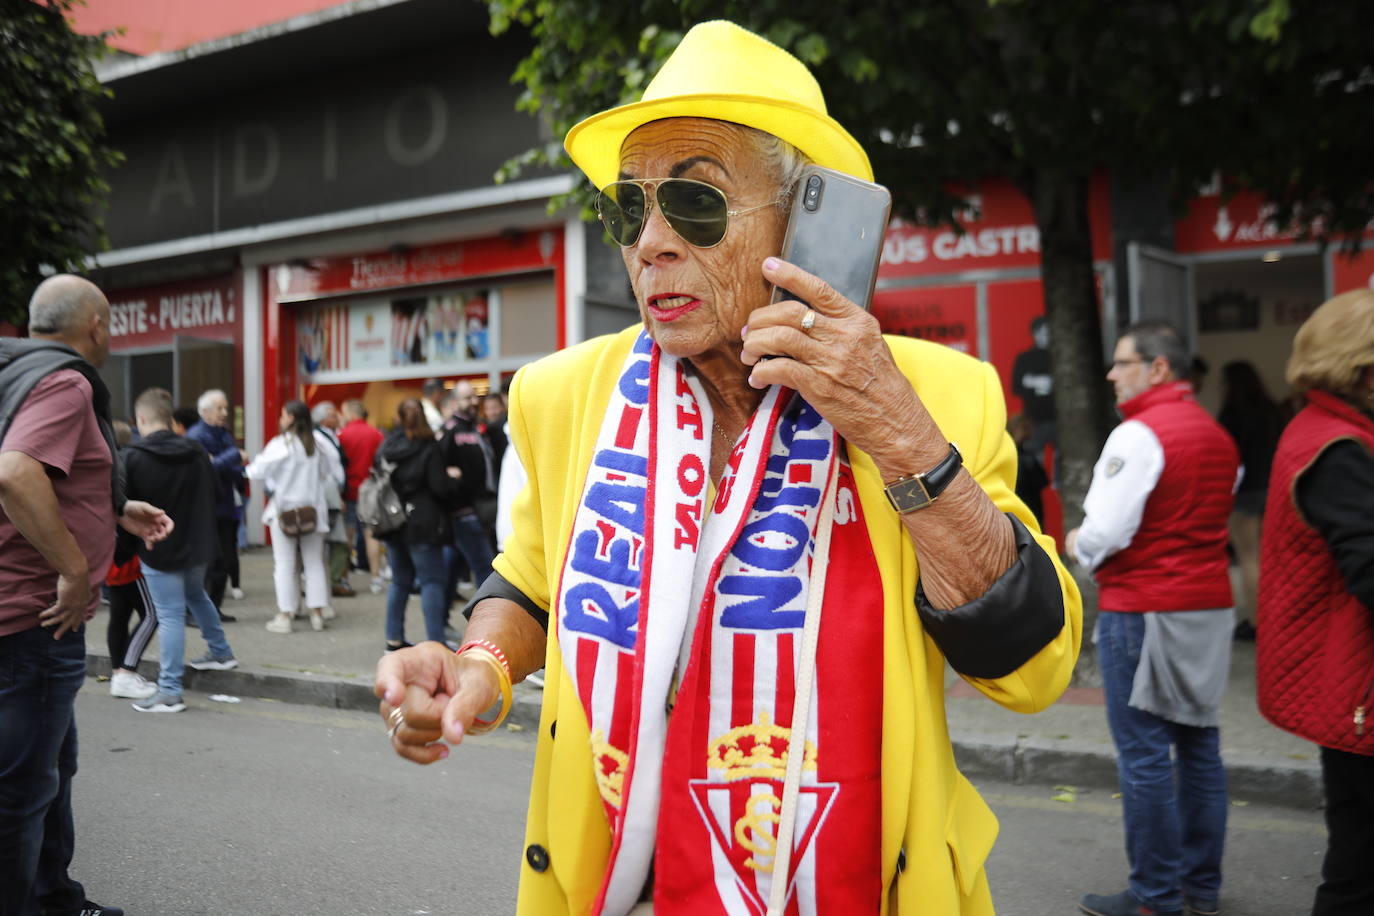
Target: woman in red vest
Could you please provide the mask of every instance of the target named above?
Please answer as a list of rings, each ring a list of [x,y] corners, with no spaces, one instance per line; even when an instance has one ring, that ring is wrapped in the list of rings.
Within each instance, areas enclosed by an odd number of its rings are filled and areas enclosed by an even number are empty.
[[[1297,333],[1286,378],[1307,403],[1283,433],[1273,465],[1263,530],[1258,614],[1257,671],[1260,709],[1272,723],[1320,745],[1328,827],[1328,847],[1313,910],[1314,916],[1374,913],[1374,749],[1374,722],[1365,722],[1374,699],[1374,290],[1345,292],[1319,307]]]

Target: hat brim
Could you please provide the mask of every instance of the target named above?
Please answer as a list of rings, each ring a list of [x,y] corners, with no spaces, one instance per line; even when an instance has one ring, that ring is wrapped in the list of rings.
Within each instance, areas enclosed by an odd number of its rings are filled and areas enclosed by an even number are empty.
[[[746,95],[703,94],[699,95],[682,95],[627,104],[591,116],[574,126],[565,137],[565,150],[598,189],[617,179],[619,173],[620,151],[626,137],[636,128],[652,121],[678,117],[710,118],[749,126],[776,136],[801,150],[814,163],[869,181],[873,180],[872,168],[866,153],[856,140],[834,119],[811,108],[782,100]]]

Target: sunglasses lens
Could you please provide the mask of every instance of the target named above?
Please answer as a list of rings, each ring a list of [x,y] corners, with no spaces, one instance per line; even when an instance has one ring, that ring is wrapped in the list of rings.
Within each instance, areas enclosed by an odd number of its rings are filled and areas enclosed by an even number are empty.
[[[598,194],[597,209],[603,225],[617,243],[625,248],[634,244],[640,234],[645,218],[645,198],[643,189],[639,185],[629,182],[613,182]]]
[[[724,238],[728,225],[727,201],[721,191],[706,183],[685,179],[668,179],[658,184],[657,199],[664,217],[677,234],[690,244],[699,247],[712,247]]]

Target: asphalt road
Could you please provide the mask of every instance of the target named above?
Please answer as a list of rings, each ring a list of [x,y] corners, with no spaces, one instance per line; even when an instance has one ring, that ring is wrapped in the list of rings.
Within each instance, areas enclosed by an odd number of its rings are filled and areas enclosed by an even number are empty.
[[[74,790],[79,844],[73,870],[95,900],[124,906],[131,916],[193,916],[197,914],[427,916],[512,913],[533,747],[530,733],[508,733],[472,739],[446,761],[424,769],[393,757],[375,715],[253,700],[226,705],[189,692],[185,714],[139,714],[92,680],[78,698],[82,766]],[[1053,788],[981,781],[978,786],[999,814],[1003,831],[987,867],[1000,916],[1069,916],[1084,891],[1114,892],[1126,884],[1118,803],[1105,791],[1067,794]],[[1319,813],[1252,805],[1232,808],[1223,909],[1227,916],[1296,916],[1307,911],[1320,866],[1325,834]]]

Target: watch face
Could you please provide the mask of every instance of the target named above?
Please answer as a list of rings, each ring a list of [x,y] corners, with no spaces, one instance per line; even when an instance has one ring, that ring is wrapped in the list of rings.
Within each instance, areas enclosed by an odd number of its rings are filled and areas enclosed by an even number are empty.
[[[924,483],[918,476],[899,481],[886,489],[890,500],[896,510],[901,513],[911,512],[928,505],[932,499],[925,488]]]

